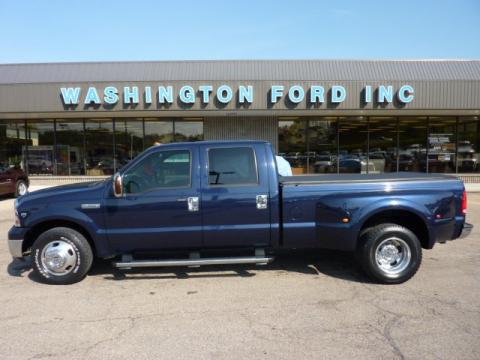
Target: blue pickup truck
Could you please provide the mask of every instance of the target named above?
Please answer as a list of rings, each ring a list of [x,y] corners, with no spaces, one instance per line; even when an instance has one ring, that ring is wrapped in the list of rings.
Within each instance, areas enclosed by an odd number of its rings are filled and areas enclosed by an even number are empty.
[[[218,264],[268,264],[280,250],[325,248],[356,252],[361,267],[374,280],[383,283],[401,283],[412,277],[420,266],[423,249],[431,249],[435,243],[467,236],[473,227],[465,222],[467,201],[463,182],[451,176],[409,173],[362,175],[279,176],[273,147],[265,141],[211,141],[205,142],[168,144],[149,148],[112,177],[103,181],[68,185],[32,192],[17,199],[15,205],[15,224],[9,232],[9,249],[15,259],[31,255],[33,269],[44,282],[55,284],[67,284],[79,281],[87,274],[95,257],[111,258],[115,267],[126,269],[139,267],[174,266],[196,266]]]

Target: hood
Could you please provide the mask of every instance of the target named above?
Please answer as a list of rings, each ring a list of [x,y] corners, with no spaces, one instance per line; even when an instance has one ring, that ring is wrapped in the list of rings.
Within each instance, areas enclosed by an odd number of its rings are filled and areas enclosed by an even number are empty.
[[[39,205],[48,206],[49,204],[61,201],[67,201],[84,199],[97,198],[101,197],[106,186],[110,183],[109,179],[105,179],[107,180],[70,184],[52,187],[31,192],[17,199],[19,208],[20,206]]]

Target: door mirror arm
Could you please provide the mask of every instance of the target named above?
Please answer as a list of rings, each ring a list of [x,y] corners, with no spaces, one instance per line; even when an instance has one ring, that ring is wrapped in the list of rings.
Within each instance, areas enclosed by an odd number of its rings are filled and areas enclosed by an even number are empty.
[[[124,195],[123,186],[123,177],[120,173],[116,173],[113,178],[113,192],[115,197],[119,198],[123,196]]]

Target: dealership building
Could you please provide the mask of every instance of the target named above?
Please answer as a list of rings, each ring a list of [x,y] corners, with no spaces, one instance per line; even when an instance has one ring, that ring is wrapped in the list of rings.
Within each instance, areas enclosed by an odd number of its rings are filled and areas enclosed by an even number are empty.
[[[203,61],[0,64],[0,167],[21,166],[33,177],[51,177],[66,176],[85,177],[110,175],[145,149],[157,143],[206,140],[260,139],[270,141],[277,152],[289,160],[295,174],[324,173],[372,173],[408,171],[458,173],[464,174],[480,172],[480,61],[462,60],[374,61],[328,60],[280,61]]]

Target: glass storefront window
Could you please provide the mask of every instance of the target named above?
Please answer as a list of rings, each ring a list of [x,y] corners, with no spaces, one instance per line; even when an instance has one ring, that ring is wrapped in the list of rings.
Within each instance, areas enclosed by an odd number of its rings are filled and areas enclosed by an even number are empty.
[[[284,157],[290,164],[294,175],[304,174],[307,173],[307,156],[306,131],[307,121],[303,120],[298,120],[283,120],[279,121],[279,154],[277,155]]]
[[[480,130],[479,119],[475,117],[468,118],[460,118],[458,124],[458,139],[457,162],[458,173],[467,173],[480,172],[480,167],[479,163],[480,159]]]
[[[189,120],[191,121],[175,121],[174,125],[175,131],[175,137],[174,135],[175,142],[184,142],[199,141],[203,140],[203,121],[195,121]]]
[[[148,117],[145,121],[145,139],[144,137],[145,148],[151,147],[157,143],[162,144],[174,142],[173,124],[173,120],[160,120],[156,118],[148,119]]]
[[[57,166],[57,175],[85,175],[84,130],[83,120],[75,120],[71,121],[65,120],[56,120],[56,134],[57,154],[56,158]]]
[[[397,117],[374,116],[370,117],[289,117],[279,117],[278,128],[278,151],[291,165],[294,174],[323,173],[377,173],[403,171],[462,173],[480,172],[480,120],[476,117],[449,117],[445,116]],[[203,140],[203,122],[201,118],[172,119],[158,118],[118,118],[114,119],[90,119],[0,120],[0,166],[20,166],[33,175],[111,175],[146,148],[158,143]]]
[[[54,120],[47,119],[33,122],[27,122],[26,135],[27,133],[27,145],[23,149],[24,157],[29,174],[38,175],[53,175],[56,173],[55,148],[55,143]]]
[[[115,151],[116,157],[116,164],[118,170],[143,151],[143,123],[142,119],[119,119],[115,119],[115,143],[116,147]]]
[[[16,121],[0,121],[0,167],[19,167],[24,168],[22,150],[25,145],[25,136],[24,121],[20,122]]]
[[[452,117],[429,117],[428,154],[427,153],[428,166],[428,172],[433,173],[450,173],[455,172],[456,136],[456,118]]]
[[[337,123],[336,118],[320,118],[318,119],[313,119],[308,121],[308,125],[307,136],[308,140],[307,163],[309,173],[337,173]]]
[[[369,117],[369,148],[368,157],[369,165],[371,164],[372,169],[370,173],[397,172],[397,119],[393,117]]]
[[[85,121],[86,167],[86,175],[94,176],[111,175],[113,174],[116,168],[116,164],[114,162],[113,124],[112,119],[88,119]]]
[[[427,117],[399,117],[399,154],[398,167],[399,171],[403,171],[426,172],[426,150],[427,128]]]
[[[371,173],[375,172],[374,164],[368,162],[368,119],[365,117],[347,117],[339,119],[339,158],[338,165],[340,173]]]

